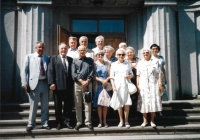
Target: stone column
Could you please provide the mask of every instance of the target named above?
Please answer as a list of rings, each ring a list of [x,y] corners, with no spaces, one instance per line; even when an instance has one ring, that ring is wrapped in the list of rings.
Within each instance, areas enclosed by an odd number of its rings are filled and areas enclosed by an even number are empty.
[[[168,80],[167,86],[167,90],[169,98],[169,100],[173,100],[177,99],[179,95],[178,77],[178,73],[177,52],[176,33],[176,29],[175,12],[170,6],[166,5],[155,5],[157,6],[152,5],[152,6],[147,7],[143,14],[143,47],[150,47],[153,43],[158,44],[161,48],[160,54],[164,57],[166,64],[165,66],[167,74],[167,82]]]

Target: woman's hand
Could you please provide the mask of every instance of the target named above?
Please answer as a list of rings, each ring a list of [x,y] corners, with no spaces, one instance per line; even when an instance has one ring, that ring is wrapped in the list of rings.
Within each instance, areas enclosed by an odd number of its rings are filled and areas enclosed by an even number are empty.
[[[113,92],[117,92],[117,90],[114,86],[113,88]]]
[[[102,80],[101,82],[104,87],[108,84],[107,80]]]
[[[159,89],[162,94],[164,92],[164,88],[163,88],[162,84],[159,84]]]
[[[134,76],[130,75],[126,75],[125,77],[126,79],[130,79]]]

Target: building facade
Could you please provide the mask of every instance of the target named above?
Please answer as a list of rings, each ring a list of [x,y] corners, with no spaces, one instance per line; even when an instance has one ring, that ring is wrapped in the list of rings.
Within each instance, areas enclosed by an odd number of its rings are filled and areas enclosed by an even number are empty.
[[[99,35],[105,36],[105,44],[117,48],[119,42],[123,41],[127,42],[128,46],[132,46],[136,50],[136,54],[141,58],[141,49],[144,47],[149,47],[154,43],[158,44],[161,48],[160,54],[163,56],[166,62],[166,67],[168,82],[167,87],[170,100],[190,99],[195,98],[200,94],[200,1],[196,0],[107,0],[20,0],[1,0],[1,64],[1,101],[20,101],[25,102],[29,100],[21,87],[21,82],[20,75],[25,55],[34,52],[35,42],[44,40],[46,48],[45,53],[49,55],[57,54],[57,47],[60,42],[67,42],[67,38],[71,35],[78,37],[82,35],[88,36],[90,48],[94,47],[94,38]],[[81,22],[87,22],[81,25]]]

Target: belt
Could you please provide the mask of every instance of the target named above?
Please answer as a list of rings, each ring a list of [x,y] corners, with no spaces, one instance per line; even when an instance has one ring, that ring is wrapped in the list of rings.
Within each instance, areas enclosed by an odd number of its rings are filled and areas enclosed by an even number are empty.
[[[44,78],[46,79],[39,79],[39,81],[46,81],[48,79]]]

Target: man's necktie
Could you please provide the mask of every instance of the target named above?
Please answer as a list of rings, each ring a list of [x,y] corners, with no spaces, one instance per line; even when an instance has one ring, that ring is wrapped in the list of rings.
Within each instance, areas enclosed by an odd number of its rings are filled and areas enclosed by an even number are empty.
[[[67,68],[66,64],[65,57],[62,57],[63,61],[62,60],[64,68],[66,75],[67,73]]]
[[[38,56],[41,58],[40,61],[40,75],[43,76],[45,75],[45,72],[43,64],[42,56]]]

